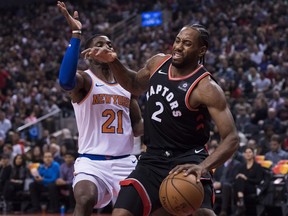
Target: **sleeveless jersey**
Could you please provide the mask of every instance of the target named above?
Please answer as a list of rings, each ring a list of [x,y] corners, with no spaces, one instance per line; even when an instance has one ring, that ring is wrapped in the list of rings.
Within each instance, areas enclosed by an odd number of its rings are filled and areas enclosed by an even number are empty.
[[[109,84],[96,77],[90,70],[84,71],[89,74],[92,80],[91,89],[85,98],[79,103],[72,103],[74,110],[79,134],[78,143],[78,152],[81,154],[85,153],[90,154],[94,154],[116,156],[126,155],[131,153],[133,148],[133,135],[130,117],[130,102],[131,94],[120,86],[118,83]]]
[[[171,75],[171,70],[170,70],[172,59],[169,55],[164,61],[150,77],[149,88],[146,94],[146,103],[144,121],[145,130],[144,141],[148,148],[181,151],[196,148],[200,146],[203,147],[209,139],[210,135],[210,116],[206,107],[201,106],[196,109],[192,109],[189,105],[188,98],[195,87],[200,80],[207,76],[211,76],[211,74],[201,65],[194,71],[186,76],[174,78]]]

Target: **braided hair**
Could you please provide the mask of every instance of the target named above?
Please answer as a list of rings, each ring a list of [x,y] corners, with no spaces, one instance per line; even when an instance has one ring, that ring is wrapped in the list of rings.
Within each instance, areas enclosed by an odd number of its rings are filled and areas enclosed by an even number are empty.
[[[209,32],[203,25],[199,24],[193,24],[191,25],[190,25],[185,26],[193,29],[199,32],[200,36],[200,41],[201,45],[203,45],[207,47],[207,50],[209,46],[209,42],[210,34]],[[200,57],[199,62],[199,63],[204,65],[205,63],[205,53],[204,55]]]

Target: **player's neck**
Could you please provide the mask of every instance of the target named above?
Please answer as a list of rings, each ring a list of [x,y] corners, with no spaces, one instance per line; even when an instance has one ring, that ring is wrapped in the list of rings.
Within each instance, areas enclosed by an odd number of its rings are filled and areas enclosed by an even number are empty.
[[[112,72],[110,70],[108,66],[108,65],[104,64],[106,65],[100,64],[91,64],[89,68],[91,72],[97,76],[97,77],[105,82],[110,83],[114,83],[115,81],[115,79]]]

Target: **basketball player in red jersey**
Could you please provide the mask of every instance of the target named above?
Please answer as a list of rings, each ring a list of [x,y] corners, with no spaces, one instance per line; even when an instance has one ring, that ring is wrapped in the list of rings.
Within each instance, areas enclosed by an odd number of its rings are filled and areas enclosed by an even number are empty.
[[[78,13],[74,12],[73,18],[67,11],[66,6],[63,2],[58,2],[57,6],[63,14],[67,21],[72,31],[72,36],[61,65],[59,76],[59,82],[61,87],[68,92],[71,97],[77,124],[79,134],[78,143],[78,157],[74,163],[75,175],[73,182],[74,195],[76,202],[74,216],[88,216],[92,214],[93,208],[101,208],[116,200],[120,188],[119,181],[125,179],[135,167],[137,163],[137,159],[134,155],[130,155],[133,149],[134,143],[133,135],[138,136],[142,134],[143,128],[141,113],[137,100],[126,90],[117,83],[107,64],[89,59],[89,69],[84,71],[77,71],[77,65],[80,46],[81,34],[82,25],[78,19]],[[104,35],[96,35],[87,40],[86,47],[105,47],[108,49],[113,50],[112,44],[108,37]]]
[[[135,95],[139,95],[146,91],[147,103],[145,107],[144,130],[144,141],[147,146],[147,151],[142,154],[136,168],[125,181],[121,181],[121,189],[112,216],[137,216],[142,215],[147,216],[151,214],[156,216],[169,215],[161,206],[159,199],[159,187],[163,179],[170,173],[176,173],[183,172],[183,175],[196,174],[197,181],[201,181],[204,187],[205,195],[202,205],[192,216],[214,216],[213,205],[213,189],[210,172],[228,160],[238,148],[239,142],[235,124],[224,95],[223,91],[203,65],[209,42],[209,33],[203,25],[193,24],[182,28],[176,37],[173,47],[172,55],[157,54],[148,60],[145,66],[136,73],[124,67],[118,59],[115,51],[104,48],[93,48],[83,51],[84,55],[107,63],[118,81],[123,87]],[[221,138],[221,144],[210,156],[204,146],[209,140],[211,118],[218,128]]]

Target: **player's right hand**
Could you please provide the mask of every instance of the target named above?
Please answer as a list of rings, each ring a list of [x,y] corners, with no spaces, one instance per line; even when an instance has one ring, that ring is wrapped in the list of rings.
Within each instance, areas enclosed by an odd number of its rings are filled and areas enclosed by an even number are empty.
[[[79,20],[79,16],[77,11],[74,11],[73,16],[73,17],[70,15],[64,2],[58,1],[57,4],[57,6],[62,13],[66,19],[72,31],[73,30],[81,30],[82,28],[82,24]]]
[[[169,173],[170,174],[174,173],[175,174],[179,174],[177,173],[183,172],[184,177],[185,176],[188,176],[190,174],[194,174],[196,177],[196,181],[199,182],[200,182],[200,180],[201,176],[206,175],[208,171],[200,164],[180,164],[182,165],[178,165],[172,169]]]

